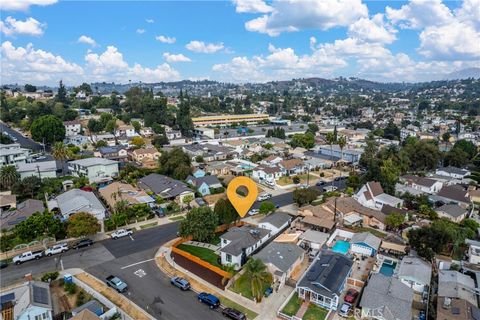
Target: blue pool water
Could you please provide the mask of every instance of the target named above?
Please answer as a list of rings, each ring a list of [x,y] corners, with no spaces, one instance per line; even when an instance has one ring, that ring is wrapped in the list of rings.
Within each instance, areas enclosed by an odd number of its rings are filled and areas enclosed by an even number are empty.
[[[395,268],[396,268],[397,262],[390,260],[384,260],[380,269],[379,272],[384,275],[389,277],[393,276]]]
[[[350,243],[348,241],[340,240],[336,241],[336,242],[332,248],[332,251],[346,255],[348,252],[350,247]]]

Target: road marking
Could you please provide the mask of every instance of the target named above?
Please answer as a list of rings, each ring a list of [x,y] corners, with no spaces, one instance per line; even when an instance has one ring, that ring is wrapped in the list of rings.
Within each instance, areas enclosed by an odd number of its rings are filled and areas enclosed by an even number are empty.
[[[64,269],[63,261],[64,260],[60,259],[61,270],[63,271]]]
[[[122,270],[130,267],[138,265],[143,263],[148,262],[155,260],[155,258],[151,258],[153,259],[149,259],[135,263],[125,266],[121,268]]]
[[[141,278],[145,276],[146,274],[146,272],[142,269],[138,269],[138,270],[134,272],[134,274]]]
[[[134,241],[134,239],[130,234],[129,236],[132,241]]]

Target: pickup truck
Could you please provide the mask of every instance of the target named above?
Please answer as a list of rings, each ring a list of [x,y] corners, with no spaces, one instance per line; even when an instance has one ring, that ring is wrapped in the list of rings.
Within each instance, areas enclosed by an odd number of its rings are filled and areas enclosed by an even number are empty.
[[[107,277],[106,280],[107,285],[118,291],[120,293],[124,292],[128,289],[128,285],[116,276],[111,275]]]
[[[43,251],[39,250],[41,251],[28,251],[14,257],[13,260],[13,261],[16,265],[20,265],[21,263],[36,259],[37,260],[43,257]]]
[[[119,229],[111,234],[111,238],[113,239],[117,239],[123,237],[128,236],[133,234],[133,231],[130,229]]]
[[[68,251],[69,249],[68,245],[65,243],[60,243],[62,244],[57,244],[52,247],[49,248],[44,252],[46,256],[50,256]]]

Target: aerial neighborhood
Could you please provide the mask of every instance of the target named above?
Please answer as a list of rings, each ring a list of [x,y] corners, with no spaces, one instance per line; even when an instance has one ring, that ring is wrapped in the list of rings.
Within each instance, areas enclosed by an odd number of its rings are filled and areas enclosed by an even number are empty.
[[[0,291],[0,320],[480,320],[480,0],[375,0],[81,1],[51,0],[3,0],[0,5]]]

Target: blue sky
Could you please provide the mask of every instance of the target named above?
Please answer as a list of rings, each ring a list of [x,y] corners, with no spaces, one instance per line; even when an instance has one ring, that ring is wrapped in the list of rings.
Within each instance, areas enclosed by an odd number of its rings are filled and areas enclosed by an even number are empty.
[[[2,2],[1,47],[2,83],[54,84],[60,79],[71,85],[82,81],[149,82],[189,79],[208,79],[232,82],[258,82],[305,77],[321,77],[352,76],[381,81],[419,81],[437,79],[450,72],[480,64],[480,0],[471,0],[443,2],[439,0],[390,1],[332,0],[273,1],[253,0],[175,2],[161,1],[66,1],[46,0],[11,0]]]

